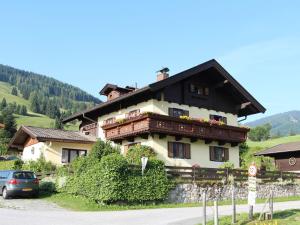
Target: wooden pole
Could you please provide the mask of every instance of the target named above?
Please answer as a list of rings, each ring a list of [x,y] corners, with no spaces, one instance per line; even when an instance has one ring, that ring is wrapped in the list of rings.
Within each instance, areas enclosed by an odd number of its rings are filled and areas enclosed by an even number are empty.
[[[233,210],[232,215],[232,224],[235,224],[236,222],[236,210],[235,195],[235,186],[233,183],[232,188],[232,212]]]
[[[250,205],[249,208],[249,215],[248,216],[249,220],[253,220],[253,205]]]
[[[202,225],[206,225],[206,191],[204,191],[203,194],[203,199],[202,197],[203,205],[203,220]]]
[[[269,205],[271,217],[272,220],[273,218],[273,191],[271,191],[269,201]]]
[[[214,225],[219,225],[218,216],[218,203],[216,199],[214,202]]]

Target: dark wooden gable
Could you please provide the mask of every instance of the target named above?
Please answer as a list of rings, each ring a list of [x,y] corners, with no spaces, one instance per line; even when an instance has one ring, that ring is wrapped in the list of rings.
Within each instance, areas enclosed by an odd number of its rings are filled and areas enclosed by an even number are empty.
[[[215,70],[212,68],[194,75],[186,79],[179,82],[173,84],[163,89],[164,96],[164,100],[166,101],[203,108],[230,113],[237,114],[238,112],[238,107],[241,103],[240,99],[234,96],[234,91],[228,86],[232,86],[226,82],[224,78]],[[208,88],[209,92],[209,95],[193,93],[191,90],[191,85],[195,85],[197,87],[202,87],[204,93],[204,88]]]

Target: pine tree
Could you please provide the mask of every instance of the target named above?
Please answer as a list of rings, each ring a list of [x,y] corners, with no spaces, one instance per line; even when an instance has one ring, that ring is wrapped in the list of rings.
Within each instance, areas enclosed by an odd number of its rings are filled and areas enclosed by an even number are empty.
[[[21,106],[20,115],[27,115],[27,107],[24,105]]]
[[[29,97],[30,104],[30,108],[33,112],[38,113],[40,112],[40,108],[38,96],[36,92],[34,92],[30,94],[30,99]]]
[[[13,137],[13,136],[17,130],[17,127],[15,119],[11,111],[7,110],[3,110],[5,111],[2,111],[3,123],[5,127],[4,128],[4,129],[7,133],[7,137],[9,138]]]
[[[16,87],[13,87],[11,93],[13,95],[18,96],[18,92]]]
[[[3,98],[1,103],[0,108],[2,110],[6,108],[7,107],[7,103],[5,98]]]
[[[63,129],[64,127],[63,122],[62,124],[61,118],[60,120],[57,116],[55,119],[55,121],[54,128],[57,129]]]

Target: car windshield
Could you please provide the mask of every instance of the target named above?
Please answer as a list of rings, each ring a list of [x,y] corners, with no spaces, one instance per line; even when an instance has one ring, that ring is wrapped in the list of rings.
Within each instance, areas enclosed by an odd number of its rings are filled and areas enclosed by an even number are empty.
[[[34,173],[32,172],[14,172],[13,177],[13,178],[18,179],[35,179],[36,177]]]

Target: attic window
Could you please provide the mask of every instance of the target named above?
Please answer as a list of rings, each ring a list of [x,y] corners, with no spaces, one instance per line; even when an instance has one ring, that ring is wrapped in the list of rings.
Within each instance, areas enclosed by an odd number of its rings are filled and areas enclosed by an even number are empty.
[[[192,84],[190,84],[190,92],[198,95],[205,96],[209,96],[209,88],[205,86],[198,85]]]
[[[115,117],[111,117],[111,118],[106,119],[104,123],[105,123],[105,125],[111,124],[115,123]]]
[[[140,110],[138,109],[130,111],[127,113],[126,113],[125,117],[127,118],[125,119],[128,119],[136,117],[139,115],[140,115]]]

